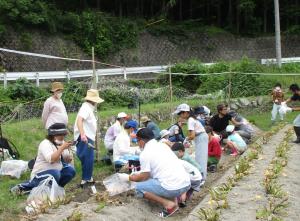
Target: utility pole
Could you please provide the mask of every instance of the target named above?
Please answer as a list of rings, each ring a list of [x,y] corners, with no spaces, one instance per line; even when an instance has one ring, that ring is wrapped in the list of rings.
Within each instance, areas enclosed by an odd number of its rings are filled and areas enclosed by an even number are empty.
[[[93,76],[91,88],[93,89],[97,89],[97,82],[98,84],[97,79],[95,65],[95,58],[94,51],[94,47],[92,47],[92,60]]]
[[[280,27],[280,22],[279,5],[279,0],[274,0],[275,19],[275,27],[276,45],[276,54],[277,64],[280,68],[282,64],[281,59],[282,58],[281,51],[281,44]]]

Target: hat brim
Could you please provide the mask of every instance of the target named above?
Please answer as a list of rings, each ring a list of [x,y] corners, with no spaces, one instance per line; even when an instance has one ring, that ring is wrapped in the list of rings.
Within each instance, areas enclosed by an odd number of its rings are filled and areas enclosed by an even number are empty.
[[[64,90],[64,88],[55,88],[57,89],[52,89],[49,91],[54,92],[55,92],[59,90]]]
[[[95,103],[99,103],[97,104],[104,102],[104,100],[99,97],[85,97],[84,100],[89,101],[91,101]]]

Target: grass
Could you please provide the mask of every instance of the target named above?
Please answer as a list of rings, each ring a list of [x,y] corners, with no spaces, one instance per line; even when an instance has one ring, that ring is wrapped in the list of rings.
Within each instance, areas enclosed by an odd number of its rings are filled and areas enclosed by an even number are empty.
[[[14,144],[18,147],[22,160],[29,160],[35,157],[39,143],[45,138],[46,132],[43,127],[40,119],[31,119],[19,122],[13,122],[2,126],[4,136],[12,140]],[[26,196],[20,197],[12,196],[9,192],[10,187],[28,179],[30,175],[28,171],[19,180],[1,176],[0,177],[0,220],[4,219],[7,220],[14,220],[16,215],[21,213],[25,206]],[[257,113],[245,114],[244,116],[263,130],[269,130],[270,126],[270,111],[263,113]],[[171,103],[149,104],[143,104],[141,108],[142,113],[150,112],[156,110],[168,112],[172,112],[176,106],[183,101],[175,101]],[[100,120],[102,120],[115,115],[120,111],[124,111],[132,114],[137,113],[137,109],[115,108],[113,110],[101,111],[100,107]],[[94,174],[105,174],[110,173],[114,170],[111,166],[107,166],[100,164],[95,164],[94,170]],[[208,101],[196,100],[188,100],[187,103],[192,106],[200,105],[200,103],[204,103],[213,110],[217,101],[213,100]],[[75,165],[77,173],[76,178],[71,182],[70,186],[73,186],[79,183],[81,175],[80,162],[75,157]],[[168,121],[160,122],[159,125],[161,129],[166,129],[171,125],[171,121],[169,119]],[[286,120],[291,123],[292,121],[298,113],[288,113]],[[76,114],[70,114],[69,117],[70,124],[73,124],[75,120]],[[100,155],[104,155],[105,149],[103,143],[100,143]],[[67,138],[68,140],[72,139],[71,134]]]

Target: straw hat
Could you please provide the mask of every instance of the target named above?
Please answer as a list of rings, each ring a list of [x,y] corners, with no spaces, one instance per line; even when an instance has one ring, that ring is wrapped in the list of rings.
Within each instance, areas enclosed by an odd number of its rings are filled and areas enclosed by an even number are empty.
[[[149,121],[152,121],[147,117],[149,116],[143,116],[142,118],[141,116],[141,120],[140,118],[141,123],[145,123]]]
[[[121,113],[118,113],[117,118],[126,118],[127,116],[127,114],[123,112],[119,112]]]
[[[97,103],[102,103],[104,100],[99,97],[99,93],[98,90],[93,89],[89,89],[87,92],[87,94],[85,98],[84,99],[84,100],[89,101],[91,101]]]
[[[60,82],[53,82],[51,85],[51,92],[55,92],[59,90],[63,90],[64,88],[62,83]]]

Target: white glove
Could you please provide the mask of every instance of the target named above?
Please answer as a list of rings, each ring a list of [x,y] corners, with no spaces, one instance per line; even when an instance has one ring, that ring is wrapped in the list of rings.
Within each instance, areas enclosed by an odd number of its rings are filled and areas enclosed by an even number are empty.
[[[119,179],[123,182],[129,182],[130,180],[129,179],[129,175],[125,173],[119,173],[118,176],[119,174]]]
[[[287,114],[288,112],[292,112],[293,111],[292,108],[288,107],[286,109]]]

